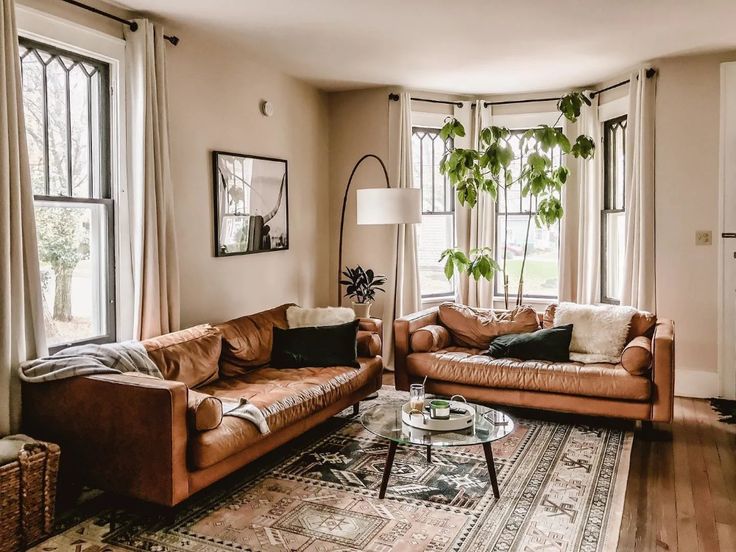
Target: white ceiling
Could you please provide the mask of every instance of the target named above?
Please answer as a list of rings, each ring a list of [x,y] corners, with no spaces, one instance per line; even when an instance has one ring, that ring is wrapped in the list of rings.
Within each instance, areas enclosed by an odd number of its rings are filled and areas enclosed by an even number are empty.
[[[561,89],[604,81],[645,60],[676,54],[736,48],[736,0],[206,0],[117,0],[122,5],[156,14],[175,22],[194,24],[224,33],[263,59],[275,64],[285,72],[329,90],[356,88],[368,85],[401,85],[415,89],[465,93],[509,93]]]

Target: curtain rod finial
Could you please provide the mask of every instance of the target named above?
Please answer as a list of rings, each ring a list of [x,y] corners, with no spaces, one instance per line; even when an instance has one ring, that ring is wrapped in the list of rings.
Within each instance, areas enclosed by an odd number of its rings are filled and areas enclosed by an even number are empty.
[[[178,45],[180,41],[179,37],[173,35],[171,36],[165,36],[164,38],[169,41],[172,45],[176,46]]]
[[[129,23],[129,27],[132,32],[136,32],[137,31],[139,27],[137,23],[138,22],[133,21]]]
[[[399,101],[400,97],[399,94],[394,93],[390,93],[388,96],[390,101]]]

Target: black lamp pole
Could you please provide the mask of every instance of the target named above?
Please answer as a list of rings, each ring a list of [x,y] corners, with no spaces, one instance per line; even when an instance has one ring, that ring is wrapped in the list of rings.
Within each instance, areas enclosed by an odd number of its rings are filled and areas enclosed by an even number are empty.
[[[341,278],[343,247],[343,239],[345,214],[348,197],[353,178],[360,165],[366,160],[370,158],[375,159],[381,166],[385,179],[386,188],[390,188],[388,172],[384,163],[376,154],[367,154],[360,158],[352,170],[347,185],[343,201],[341,217],[339,241],[339,250],[338,271],[337,302],[336,306],[340,306],[342,297],[342,291],[340,282]]]

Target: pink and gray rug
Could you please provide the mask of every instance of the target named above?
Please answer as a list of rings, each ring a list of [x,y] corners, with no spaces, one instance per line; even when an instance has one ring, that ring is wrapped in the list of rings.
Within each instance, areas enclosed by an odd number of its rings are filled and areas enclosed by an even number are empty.
[[[107,552],[136,550],[156,552],[291,551],[315,552],[394,551],[577,551],[594,552],[615,550],[621,520],[633,433],[613,427],[593,427],[527,419],[517,419],[517,428],[509,437],[493,444],[502,498],[493,498],[481,446],[433,449],[432,462],[427,464],[424,448],[399,447],[385,500],[377,499],[387,448],[386,442],[363,429],[358,420],[349,418],[346,413],[219,483],[169,513],[103,495],[83,505],[59,523],[59,534],[34,549],[50,551]],[[361,404],[361,410],[405,396],[385,387],[378,400]]]

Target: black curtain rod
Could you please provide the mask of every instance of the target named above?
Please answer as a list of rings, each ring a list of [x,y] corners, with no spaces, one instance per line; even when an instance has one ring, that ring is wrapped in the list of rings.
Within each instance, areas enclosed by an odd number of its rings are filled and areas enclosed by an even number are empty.
[[[440,100],[412,97],[411,100],[413,101],[429,103],[441,104],[448,105],[453,105],[461,108],[463,107],[463,103],[459,101]],[[392,101],[399,101],[400,97],[397,93],[390,93],[388,97]]]
[[[482,103],[484,107],[500,105],[504,105],[521,104],[539,102],[558,101],[560,97],[554,97],[550,98],[525,99],[517,100],[513,100],[490,102],[486,101]],[[463,102],[417,98],[412,98],[413,101],[425,102],[452,105],[463,108]],[[609,86],[591,93],[591,99],[600,94],[628,84],[631,81],[628,79]],[[650,68],[646,72],[646,78],[652,78],[656,73],[656,69]],[[399,95],[391,92],[389,99],[395,101],[399,101]],[[471,103],[471,108],[475,108],[475,103]]]
[[[64,2],[107,18],[111,19],[128,26],[133,33],[138,30],[138,24],[134,21],[129,21],[125,19],[91,6],[82,3],[76,0],[60,0]],[[173,36],[164,35],[165,39],[175,46],[181,41],[177,36],[171,35]]]
[[[559,101],[559,96],[554,98],[527,99],[521,100],[515,100],[492,102],[483,102],[484,107],[499,105],[505,105],[536,102]],[[591,99],[600,94],[628,84],[629,84],[630,79],[625,80],[617,83],[596,91],[592,91],[590,95]],[[652,78],[656,73],[656,69],[652,68],[646,69],[646,78]]]

